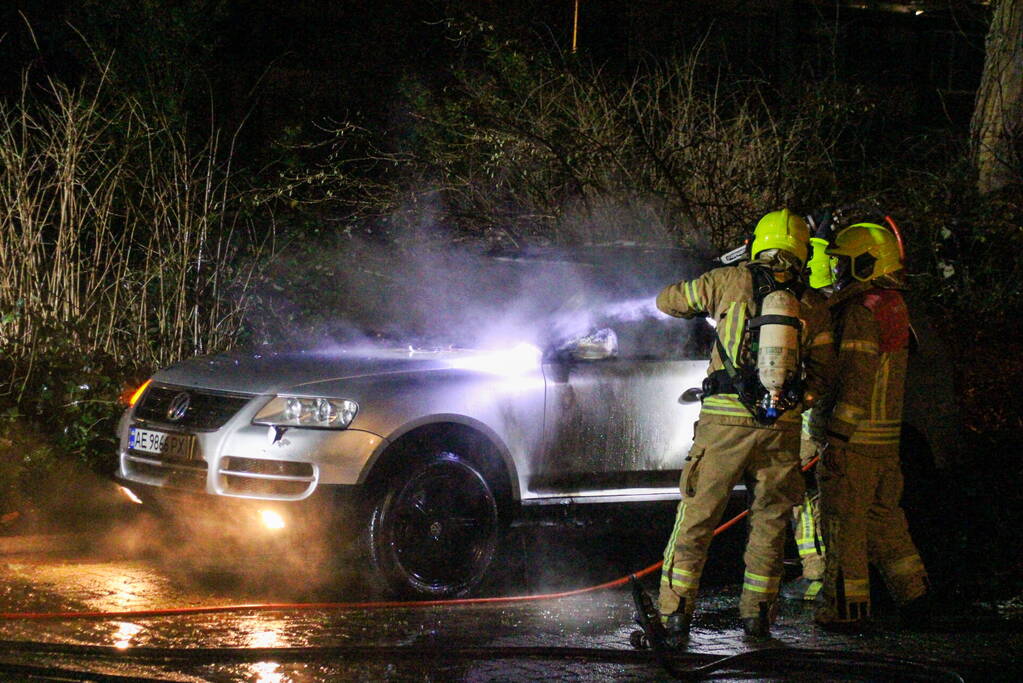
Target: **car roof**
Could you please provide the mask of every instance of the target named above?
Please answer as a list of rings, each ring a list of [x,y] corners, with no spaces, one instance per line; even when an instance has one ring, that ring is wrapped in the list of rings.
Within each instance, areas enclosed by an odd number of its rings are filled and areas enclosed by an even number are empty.
[[[575,246],[554,246],[491,250],[485,254],[487,258],[517,266],[527,273],[531,270],[548,271],[564,268],[579,276],[591,285],[586,288],[601,291],[632,292],[647,294],[656,292],[666,285],[695,276],[717,265],[711,258],[690,249],[630,242],[613,242]]]

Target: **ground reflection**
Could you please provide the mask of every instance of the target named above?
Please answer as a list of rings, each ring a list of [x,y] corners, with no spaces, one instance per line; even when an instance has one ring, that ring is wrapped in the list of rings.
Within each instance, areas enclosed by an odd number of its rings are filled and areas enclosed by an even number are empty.
[[[113,635],[114,647],[121,649],[126,649],[132,646],[134,637],[143,630],[142,626],[134,623],[126,622],[114,622],[117,629]]]
[[[269,625],[264,622],[253,624],[261,629],[248,633],[246,640],[246,646],[253,648],[266,648],[279,647],[283,644],[279,630],[284,624]],[[283,683],[287,680],[284,673],[279,671],[280,664],[270,661],[252,663],[251,668],[254,683]]]

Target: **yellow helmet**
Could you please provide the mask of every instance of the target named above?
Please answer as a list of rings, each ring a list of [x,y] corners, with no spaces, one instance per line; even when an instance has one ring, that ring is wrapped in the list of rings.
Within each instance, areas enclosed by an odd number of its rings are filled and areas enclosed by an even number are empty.
[[[846,279],[850,276],[859,281],[868,281],[898,270],[903,267],[898,239],[892,231],[877,224],[864,222],[851,225],[839,231],[833,241],[833,245],[825,251],[830,256],[848,258],[848,273]]]
[[[769,213],[760,219],[754,230],[752,244],[750,250],[750,258],[755,259],[760,252],[771,249],[781,249],[797,257],[801,264],[805,264],[808,252],[809,229],[805,221],[799,216],[786,209]]]
[[[830,256],[826,253],[829,243],[826,239],[815,237],[809,239],[811,247],[811,256],[808,263],[810,273],[809,284],[812,289],[821,289],[834,284],[834,275],[833,271],[835,258]]]

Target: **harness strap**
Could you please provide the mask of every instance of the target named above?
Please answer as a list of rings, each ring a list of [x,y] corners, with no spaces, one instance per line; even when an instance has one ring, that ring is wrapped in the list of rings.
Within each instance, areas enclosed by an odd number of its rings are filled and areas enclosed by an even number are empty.
[[[777,315],[764,315],[753,318],[748,321],[748,329],[755,329],[767,324],[779,324],[794,327],[801,332],[802,326],[802,322],[799,318],[791,316]]]

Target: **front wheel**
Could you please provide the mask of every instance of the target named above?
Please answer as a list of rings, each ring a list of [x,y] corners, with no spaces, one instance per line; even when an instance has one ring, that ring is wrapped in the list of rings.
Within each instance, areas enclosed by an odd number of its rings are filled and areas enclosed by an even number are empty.
[[[472,464],[455,454],[443,451],[405,472],[393,476],[374,501],[369,518],[367,543],[372,565],[390,592],[413,597],[431,598],[450,597],[464,594],[480,582],[493,559],[499,531],[497,502],[490,486],[484,477]]]

